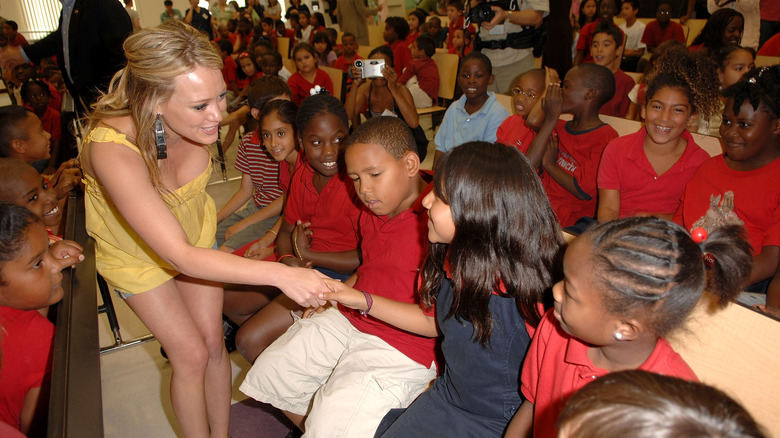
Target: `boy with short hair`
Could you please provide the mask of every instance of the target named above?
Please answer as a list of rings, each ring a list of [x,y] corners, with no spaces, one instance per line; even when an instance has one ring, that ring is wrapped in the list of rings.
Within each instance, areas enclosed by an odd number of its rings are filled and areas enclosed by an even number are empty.
[[[229,91],[233,93],[233,97],[228,97],[227,100],[229,102],[235,99],[235,95],[239,90],[237,82],[237,65],[235,61],[232,57],[233,49],[233,45],[227,40],[223,39],[215,42],[218,51],[223,61],[222,74],[226,85]]]
[[[284,67],[281,55],[274,48],[271,42],[266,40],[259,40],[255,45],[254,50],[256,58],[261,62],[259,62],[264,75],[278,76],[286,82],[291,77],[292,73]],[[273,62],[276,62],[276,73],[269,73],[275,69],[273,69],[271,64],[268,65],[269,74],[267,73],[265,68],[263,67],[264,57],[270,54],[273,58]],[[269,62],[271,62],[269,57]]]
[[[593,22],[589,23],[582,27],[577,41],[575,57],[573,61],[573,65],[578,65],[582,63],[591,63],[593,60],[590,54],[590,48],[595,27],[602,21],[606,21],[614,24],[614,17],[619,11],[620,0],[601,0],[599,3],[599,17]]]
[[[562,87],[557,84],[549,85],[541,109],[538,105],[528,117],[527,125],[540,128],[526,155],[533,166],[542,170],[542,182],[548,197],[562,227],[571,227],[582,218],[594,218],[597,205],[597,174],[602,153],[608,142],[619,136],[614,129],[600,120],[599,109],[611,98],[615,90],[614,75],[605,67],[594,64],[582,64],[568,71],[564,79]],[[559,119],[561,113],[573,114],[573,119],[569,122]],[[543,118],[543,123],[538,122]]]
[[[619,68],[622,50],[622,33],[618,27],[608,21],[601,21],[595,28],[590,49],[594,63],[609,68],[615,79],[615,95],[598,111],[602,114],[624,118],[630,104],[628,94],[635,85],[634,80]]]
[[[398,79],[398,83],[406,86],[409,90],[413,98],[416,108],[427,108],[432,106],[437,100],[440,79],[437,66],[431,57],[435,52],[435,42],[428,36],[422,35],[411,46],[412,60],[403,72]]]
[[[269,402],[282,409],[295,422],[313,436],[367,437],[373,435],[380,421],[390,409],[408,406],[436,375],[434,356],[435,340],[404,332],[362,313],[339,305],[296,321],[288,331],[259,356],[239,389],[258,400]],[[394,117],[375,117],[362,124],[348,140],[345,156],[348,174],[353,179],[358,195],[371,213],[366,212],[360,217],[361,243],[363,262],[355,274],[345,283],[365,292],[368,303],[376,295],[407,303],[418,303],[415,283],[427,246],[427,214],[420,201],[431,188],[420,175],[414,137],[403,121]],[[299,360],[302,353],[313,360]]]
[[[477,50],[463,58],[458,75],[458,83],[463,92],[462,96],[447,109],[441,125],[435,137],[436,150],[434,158],[434,166],[439,157],[449,150],[469,141],[480,141],[495,142],[497,129],[509,115],[506,109],[498,101],[493,92],[488,92],[488,86],[493,83],[492,65],[488,57]]]
[[[357,51],[359,45],[353,33],[347,32],[342,35],[342,55],[338,57],[334,63],[333,67],[344,71],[349,72],[350,67],[355,60],[362,59],[364,58],[358,54]],[[351,78],[347,80],[351,82]]]
[[[275,50],[278,46],[276,30],[274,28],[274,20],[268,17],[265,17],[260,20],[260,25],[262,29],[262,36],[269,40],[272,44]]]
[[[658,4],[656,12],[656,19],[647,24],[641,41],[646,44],[647,49],[650,53],[654,53],[655,49],[663,42],[673,39],[685,44],[686,42],[684,31],[680,23],[671,22],[673,6],[671,0],[660,0]]]
[[[421,35],[427,35],[431,37],[435,42],[437,48],[442,48],[447,41],[448,35],[448,31],[442,31],[441,19],[436,16],[431,16],[425,24],[425,32],[421,33]]]
[[[291,40],[291,44],[295,37],[295,33],[293,29],[286,28],[284,22],[280,19],[274,22],[276,33],[277,38],[282,37],[288,38]]]
[[[33,112],[23,107],[11,105],[0,108],[0,158],[13,158],[31,165],[38,161],[51,159],[50,144],[51,135],[43,129],[41,121]],[[70,160],[61,164],[54,174],[50,176],[50,183],[55,189],[59,199],[65,198],[70,190],[79,185],[82,176],[77,160]]]
[[[463,29],[464,22],[463,11],[463,0],[447,0],[446,6],[446,10],[449,21],[447,36],[447,43],[446,48],[449,49],[453,48],[453,43],[452,41],[454,33],[456,29]],[[472,24],[469,29],[473,31],[474,29]]]
[[[618,26],[625,35],[624,49],[620,68],[625,71],[636,72],[639,60],[644,55],[646,44],[642,42],[643,35],[646,27],[644,23],[637,20],[637,15],[640,7],[639,0],[624,0],[621,10],[622,18],[626,21]]]

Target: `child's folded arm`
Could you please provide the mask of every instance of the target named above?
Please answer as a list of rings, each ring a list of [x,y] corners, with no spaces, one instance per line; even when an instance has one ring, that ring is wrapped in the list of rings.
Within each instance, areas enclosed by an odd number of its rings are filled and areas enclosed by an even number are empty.
[[[239,232],[249,226],[280,215],[282,211],[283,201],[283,197],[280,196],[263,208],[228,228],[226,232],[225,238],[228,239],[234,234]]]
[[[314,266],[325,268],[338,272],[346,274],[352,273],[360,265],[360,255],[357,249],[333,252],[320,252],[311,250],[309,246],[310,232],[308,224],[299,223],[292,232],[293,254],[306,263],[310,263]]]

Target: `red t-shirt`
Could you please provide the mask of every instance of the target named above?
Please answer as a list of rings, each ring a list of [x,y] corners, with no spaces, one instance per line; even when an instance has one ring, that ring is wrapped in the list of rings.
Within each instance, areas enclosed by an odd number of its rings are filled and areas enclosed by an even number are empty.
[[[354,57],[349,61],[343,54],[334,61],[333,68],[339,69],[343,71],[348,72],[352,64],[356,60],[365,59],[357,53],[355,53]]]
[[[285,208],[284,218],[287,223],[295,225],[297,220],[311,223],[312,239],[310,247],[313,251],[322,252],[336,252],[352,250],[358,248],[358,221],[361,211],[360,203],[357,199],[352,181],[341,173],[331,178],[319,194],[313,184],[314,169],[307,163],[294,172]]]
[[[253,185],[253,200],[256,206],[263,208],[281,196],[283,192],[279,184],[279,164],[268,153],[263,147],[257,131],[252,131],[241,138],[235,165],[237,170],[249,176]]]
[[[314,83],[312,83],[307,80],[298,72],[292,74],[287,83],[292,92],[292,99],[295,104],[299,106],[305,98],[311,95],[310,90],[312,89],[317,85],[326,89],[332,95],[334,95],[334,87],[331,79],[329,75],[321,69],[317,68]]]
[[[231,86],[231,81],[237,81],[237,65],[231,56],[227,56],[227,57],[223,59],[223,64],[222,73],[225,83],[229,90],[236,91],[240,90],[233,90]]]
[[[16,37],[13,41],[9,40],[8,43],[10,46],[25,47],[29,45],[28,41],[26,39],[21,33],[17,33]]]
[[[634,80],[619,68],[614,74],[616,89],[615,93],[612,98],[602,106],[598,113],[618,117],[624,117],[628,109],[630,102],[628,94],[634,86],[635,84]]]
[[[48,82],[44,81],[47,85],[49,89],[50,94],[50,98],[48,106],[59,113],[62,107],[62,96],[60,92],[52,85]]]
[[[415,31],[411,32],[410,30],[410,32],[407,36],[406,40],[407,46],[411,46],[416,40],[419,36],[421,32]]]
[[[630,217],[642,212],[673,214],[677,211],[682,193],[686,185],[700,165],[710,158],[709,154],[698,146],[689,132],[684,130],[682,136],[687,142],[686,148],[679,160],[668,170],[658,176],[644,152],[644,142],[648,133],[643,126],[638,132],[615,139],[608,144],[603,153],[598,174],[598,189],[620,190],[620,208],[619,217]]]
[[[237,77],[237,82],[239,89],[243,90],[244,88],[248,86],[257,79],[258,79],[264,75],[261,71],[257,71],[252,77],[246,77],[243,79]]]
[[[542,176],[542,181],[546,193],[562,227],[572,226],[580,217],[595,217],[597,202],[597,174],[602,153],[607,144],[613,139],[618,137],[617,132],[610,126],[605,124],[588,131],[576,132],[568,130],[568,122],[559,119],[555,131],[558,135],[559,145],[557,165],[574,177],[575,185],[590,199],[580,200],[559,184],[545,171]]]
[[[761,0],[759,4],[760,16],[762,20],[775,21],[780,21],[780,2],[771,0]]]
[[[545,315],[535,333],[522,369],[521,386],[524,397],[534,405],[533,437],[557,437],[556,423],[565,403],[571,395],[588,383],[610,373],[606,370],[596,367],[587,356],[589,346],[565,333],[550,309]],[[664,338],[659,338],[654,349],[644,363],[636,369],[693,381],[699,381],[694,372]]]
[[[429,184],[410,209],[400,213],[391,219],[368,212],[364,213],[360,219],[362,263],[357,272],[358,278],[353,288],[397,301],[408,303],[419,303],[416,285],[420,267],[427,251],[428,242],[427,211],[422,205],[422,199],[433,187]],[[363,332],[377,336],[410,358],[426,367],[430,367],[435,357],[435,338],[428,338],[412,334],[369,316],[361,316],[358,312],[339,305],[339,309],[355,328]]]
[[[51,135],[51,138],[57,140],[62,138],[61,133],[61,116],[60,112],[53,109],[48,105],[45,112],[40,118],[43,130],[47,132]],[[25,105],[25,107],[31,110],[33,109],[29,105]]]
[[[390,45],[394,55],[394,65],[393,67],[397,75],[401,75],[404,70],[409,64],[412,60],[411,53],[409,48],[405,40],[398,40]]]
[[[497,141],[508,146],[514,146],[524,154],[526,154],[531,143],[536,136],[536,132],[528,128],[523,117],[514,113],[508,117],[499,127],[497,131]]]
[[[432,99],[434,103],[437,101],[440,80],[437,66],[431,58],[413,59],[398,79],[398,82],[405,85],[410,78],[416,75],[420,88]]]
[[[736,171],[727,166],[724,156],[718,155],[704,162],[694,174],[683,192],[680,207],[675,215],[674,221],[690,230],[693,223],[703,216],[708,209],[711,195],[721,196],[725,191],[732,191],[734,195],[734,206],[733,210],[743,222],[754,255],[760,254],[764,246],[780,246],[780,159],[754,171]]]
[[[19,429],[20,425],[20,415],[24,404],[24,400],[30,390],[40,387],[50,378],[54,335],[54,325],[36,310],[26,311],[0,306],[0,327],[2,327],[2,336],[0,340],[0,348],[2,352],[2,364],[0,368],[0,421]]]
[[[578,40],[577,41],[576,50],[580,50],[584,51],[584,56],[582,62],[592,63],[593,59],[590,53],[590,48],[595,27],[602,18],[597,18],[596,20],[583,26],[580,31]]]
[[[767,40],[757,53],[758,56],[780,56],[780,32]],[[777,3],[780,5],[780,2]]]
[[[675,22],[670,22],[666,29],[662,30],[657,20],[653,20],[647,24],[641,41],[649,47],[653,48],[658,46],[665,41],[674,39],[685,44],[686,42],[684,31],[681,25]]]

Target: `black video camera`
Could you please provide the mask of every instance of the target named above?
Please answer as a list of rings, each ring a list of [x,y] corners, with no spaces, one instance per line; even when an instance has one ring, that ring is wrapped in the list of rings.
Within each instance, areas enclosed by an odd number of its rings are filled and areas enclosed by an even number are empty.
[[[495,11],[490,7],[495,6],[505,10],[510,10],[510,1],[502,0],[482,1],[473,7],[470,7],[470,2],[466,0],[464,9],[468,9],[464,15],[469,18],[470,23],[478,25],[482,23],[491,21],[495,15]]]

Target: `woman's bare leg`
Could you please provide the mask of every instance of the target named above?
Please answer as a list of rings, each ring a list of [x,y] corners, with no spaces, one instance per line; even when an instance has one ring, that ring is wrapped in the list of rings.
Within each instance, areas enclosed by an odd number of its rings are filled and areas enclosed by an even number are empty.
[[[128,298],[126,302],[157,339],[165,350],[173,369],[170,390],[174,412],[185,436],[190,437],[209,437],[210,433],[207,413],[204,378],[208,362],[208,353],[205,341],[201,336],[198,328],[174,280],[170,280],[154,289]]]
[[[205,343],[208,354],[208,362],[205,372],[205,398],[211,437],[216,438],[224,438],[228,436],[231,394],[231,368],[224,342],[223,331],[222,313],[223,293],[222,284],[179,275],[175,280],[182,294],[185,303]]]

